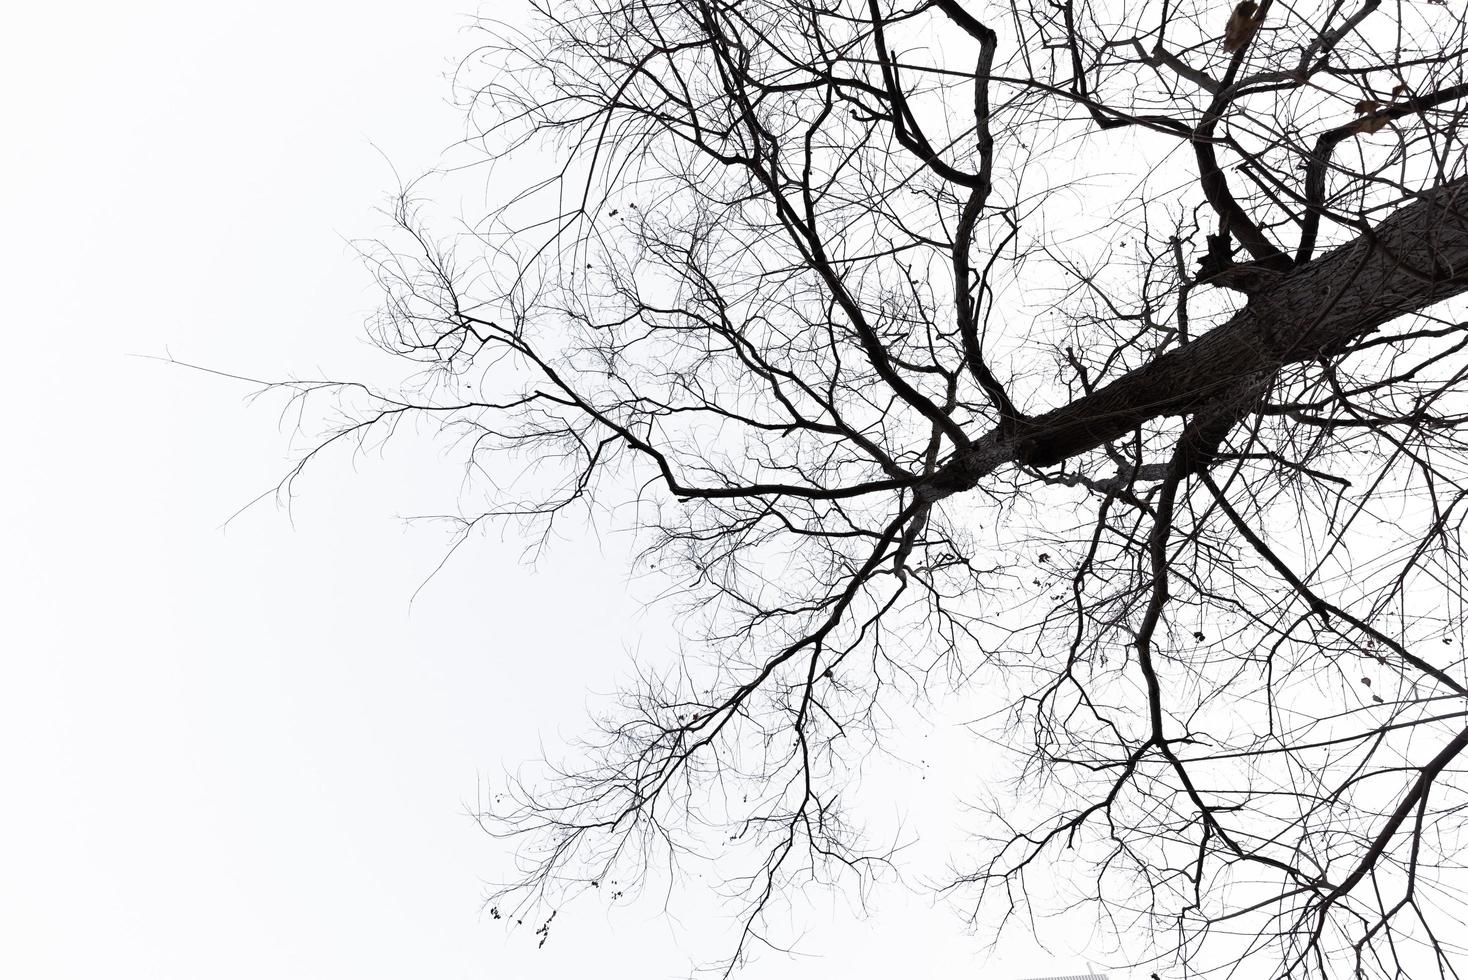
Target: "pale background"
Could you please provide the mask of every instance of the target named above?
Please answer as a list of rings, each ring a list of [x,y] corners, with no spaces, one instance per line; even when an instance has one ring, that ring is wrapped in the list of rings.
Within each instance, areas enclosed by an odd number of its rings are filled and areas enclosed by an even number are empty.
[[[583,729],[589,703],[627,674],[633,653],[654,659],[667,648],[667,621],[629,595],[621,540],[571,538],[530,571],[517,540],[492,538],[464,551],[409,604],[445,549],[443,534],[399,519],[439,507],[454,476],[430,453],[335,461],[307,477],[289,514],[268,502],[229,518],[282,474],[290,448],[272,403],[245,404],[248,387],[145,358],[164,356],[273,379],[349,369],[370,356],[360,330],[375,293],[346,241],[382,230],[378,206],[397,179],[432,167],[462,128],[443,76],[472,43],[462,2],[88,3],[12,5],[0,35],[3,321],[0,505],[0,976],[25,980],[248,978],[651,978],[677,976],[702,953],[697,919],[674,924],[655,900],[612,911],[591,904],[563,917],[545,948],[484,915],[480,899],[504,852],[466,817],[482,780]],[[1051,951],[987,957],[953,912],[909,891],[879,891],[871,920],[815,908],[798,959],[766,954],[743,977],[1011,977],[1082,970],[1083,935],[1055,930]]]

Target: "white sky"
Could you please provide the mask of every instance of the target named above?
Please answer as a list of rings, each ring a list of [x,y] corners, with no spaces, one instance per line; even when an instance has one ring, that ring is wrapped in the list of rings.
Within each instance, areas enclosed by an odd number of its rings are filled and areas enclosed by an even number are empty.
[[[491,539],[464,553],[409,605],[444,548],[440,534],[396,519],[436,505],[454,476],[430,454],[327,465],[308,478],[290,516],[267,505],[225,520],[282,474],[288,447],[269,404],[244,405],[245,387],[129,355],[164,355],[244,374],[281,378],[349,368],[367,356],[360,327],[375,293],[344,240],[381,230],[374,207],[395,184],[383,154],[408,175],[430,167],[461,128],[442,75],[471,44],[463,2],[17,4],[0,35],[5,343],[0,594],[0,975],[28,980],[247,978],[550,978],[594,973],[607,980],[676,976],[701,953],[697,920],[673,929],[656,900],[612,912],[590,905],[564,914],[546,947],[481,915],[480,897],[503,852],[465,817],[479,781],[584,728],[587,705],[627,672],[631,651],[657,656],[667,625],[628,597],[617,541],[566,541],[533,573],[521,561],[521,542]],[[800,961],[766,955],[744,977],[1012,977],[1082,968],[1069,951],[987,960],[950,911],[896,889],[879,894],[873,920],[813,913]]]

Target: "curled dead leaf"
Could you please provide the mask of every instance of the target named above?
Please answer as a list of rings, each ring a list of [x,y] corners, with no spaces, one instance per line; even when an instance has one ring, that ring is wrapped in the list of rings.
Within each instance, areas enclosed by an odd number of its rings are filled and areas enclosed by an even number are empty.
[[[1241,0],[1234,9],[1226,24],[1222,45],[1225,52],[1234,53],[1245,46],[1263,21],[1263,16],[1257,13],[1258,7],[1254,0]]]

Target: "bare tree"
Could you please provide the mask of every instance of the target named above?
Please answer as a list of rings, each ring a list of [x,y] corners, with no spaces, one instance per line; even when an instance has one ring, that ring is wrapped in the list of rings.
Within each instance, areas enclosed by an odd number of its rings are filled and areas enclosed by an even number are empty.
[[[408,193],[395,213],[403,235],[370,253],[388,298],[375,338],[418,368],[400,389],[296,383],[294,394],[349,410],[315,452],[420,418],[459,440],[469,479],[463,524],[521,518],[544,530],[571,511],[642,529],[647,557],[694,599],[685,667],[632,688],[573,767],[496,796],[484,825],[521,838],[526,870],[495,908],[558,907],[580,890],[612,889],[710,854],[742,926],[722,969],[767,939],[768,913],[791,888],[872,875],[894,854],[859,832],[850,785],[883,735],[891,699],[982,687],[1010,705],[992,730],[1014,753],[1019,801],[975,811],[973,860],[950,884],[982,921],[1017,925],[1050,906],[1089,902],[1120,929],[1149,931],[1151,967],[1169,978],[1240,967],[1251,978],[1460,976],[1468,681],[1462,651],[1468,349],[1468,177],[1463,139],[1465,17],[1459,5],[1371,0],[1239,3],[1071,0],[575,0],[545,6],[529,32],[492,26],[461,72],[478,164],[553,159],[538,182],[456,229],[431,226]]]

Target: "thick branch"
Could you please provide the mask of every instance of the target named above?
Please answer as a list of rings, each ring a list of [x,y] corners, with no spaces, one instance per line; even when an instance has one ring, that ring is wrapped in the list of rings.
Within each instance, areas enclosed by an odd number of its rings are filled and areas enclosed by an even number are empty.
[[[1284,365],[1319,358],[1405,314],[1420,310],[1468,289],[1468,180],[1458,180],[1426,193],[1391,216],[1375,230],[1281,277],[1275,287],[1255,295],[1247,306],[1225,324],[1189,344],[1170,351],[1091,394],[1019,424],[1011,436],[997,428],[951,459],[918,492],[922,498],[935,500],[973,487],[985,475],[1010,462],[1048,467],[1124,436],[1152,419],[1220,408],[1265,385]]]

